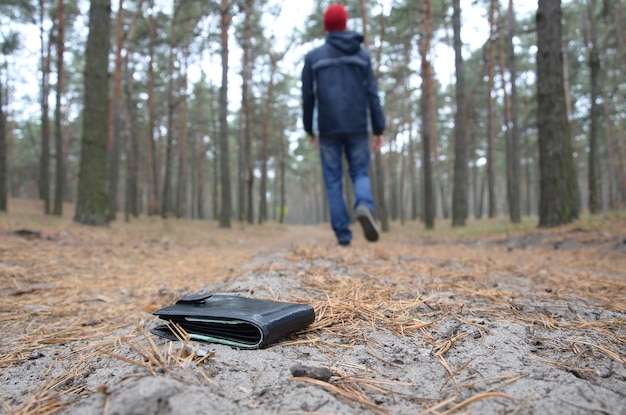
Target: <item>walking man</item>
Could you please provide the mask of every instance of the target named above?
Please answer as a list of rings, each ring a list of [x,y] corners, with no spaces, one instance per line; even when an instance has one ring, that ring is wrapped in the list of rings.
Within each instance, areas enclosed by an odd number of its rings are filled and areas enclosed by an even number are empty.
[[[324,14],[324,29],[328,33],[325,44],[306,54],[302,76],[303,118],[304,128],[314,146],[319,146],[322,168],[328,200],[332,228],[340,245],[345,246],[350,244],[352,233],[349,227],[350,217],[343,194],[342,177],[342,157],[345,153],[354,190],[354,208],[367,240],[373,242],[379,240],[379,230],[373,216],[374,204],[369,174],[370,158],[370,127],[373,134],[372,149],[378,153],[384,142],[385,119],[381,107],[376,82],[373,72],[369,53],[362,45],[363,35],[345,30],[349,14],[341,4],[331,4]]]

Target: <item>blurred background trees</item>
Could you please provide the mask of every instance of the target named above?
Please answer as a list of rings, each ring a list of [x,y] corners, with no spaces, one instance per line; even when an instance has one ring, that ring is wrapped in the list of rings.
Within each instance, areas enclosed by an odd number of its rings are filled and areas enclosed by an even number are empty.
[[[553,166],[560,157],[571,155],[571,176],[555,172],[551,181],[567,182],[577,212],[597,213],[626,207],[626,82],[626,3],[622,0],[571,0],[562,2],[560,45],[562,87],[542,96],[543,69],[550,69],[538,58],[541,42],[536,6],[517,0],[478,0],[474,1],[346,0],[350,29],[364,33],[371,53],[388,122],[386,146],[372,164],[378,216],[387,230],[389,221],[421,220],[433,228],[437,219],[451,220],[455,226],[463,226],[466,219],[508,214],[513,223],[533,214],[545,218],[540,201],[556,193],[541,187],[548,174],[541,165]],[[310,147],[300,124],[299,80],[303,55],[323,39],[322,14],[330,1],[297,2],[299,7],[280,0],[223,0],[215,3],[186,0],[113,0],[110,12],[106,124],[106,223],[123,211],[125,220],[142,215],[218,220],[221,226],[231,227],[231,220],[253,223],[275,220],[288,223],[315,223],[326,220],[327,214],[317,152]],[[9,0],[0,7],[0,210],[10,209],[9,197],[40,198],[45,214],[62,214],[63,203],[76,203],[80,192],[81,146],[87,136],[88,98],[98,91],[85,84],[90,2],[86,0]],[[542,148],[555,134],[542,137],[542,119],[556,98],[563,100],[563,133],[569,146]],[[572,219],[565,217],[539,224],[553,226]]]

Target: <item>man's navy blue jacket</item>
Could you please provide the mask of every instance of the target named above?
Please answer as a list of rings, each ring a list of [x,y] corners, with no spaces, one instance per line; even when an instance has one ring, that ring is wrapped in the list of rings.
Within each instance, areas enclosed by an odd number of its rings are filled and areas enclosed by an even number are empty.
[[[328,33],[325,44],[313,50],[306,55],[302,76],[303,118],[304,128],[309,135],[318,135],[322,137],[331,137],[340,135],[367,134],[370,120],[372,132],[377,135],[382,134],[385,128],[385,120],[380,104],[376,82],[371,65],[369,53],[361,46],[363,36],[354,32],[337,31]]]

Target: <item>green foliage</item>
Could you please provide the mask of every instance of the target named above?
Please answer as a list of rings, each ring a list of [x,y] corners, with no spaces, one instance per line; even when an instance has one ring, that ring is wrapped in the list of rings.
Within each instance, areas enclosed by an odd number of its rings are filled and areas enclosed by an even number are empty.
[[[34,17],[36,12],[36,7],[31,0],[3,0],[0,4],[0,21],[6,19],[19,22],[28,23],[35,23]]]

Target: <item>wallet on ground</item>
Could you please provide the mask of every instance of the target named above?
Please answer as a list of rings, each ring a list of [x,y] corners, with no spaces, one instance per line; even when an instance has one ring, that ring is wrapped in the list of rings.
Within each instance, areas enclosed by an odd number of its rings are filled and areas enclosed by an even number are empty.
[[[313,322],[316,316],[312,307],[304,304],[292,303],[242,297],[231,295],[216,295],[192,295],[177,301],[175,305],[165,307],[153,313],[162,319],[175,323],[187,332],[192,340],[224,344],[239,348],[250,349],[261,348],[276,342],[283,337],[303,329]],[[170,325],[160,325],[150,330],[153,334],[173,340],[177,340],[177,336],[172,331]]]

